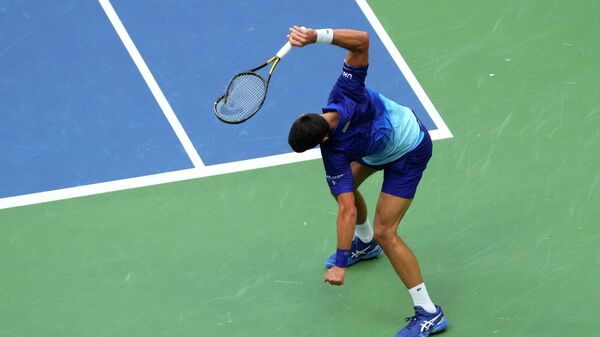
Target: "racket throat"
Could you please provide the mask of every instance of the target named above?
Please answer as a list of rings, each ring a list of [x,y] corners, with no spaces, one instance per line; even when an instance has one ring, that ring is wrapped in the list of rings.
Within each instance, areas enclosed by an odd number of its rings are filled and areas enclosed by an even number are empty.
[[[270,60],[269,62],[274,59],[274,62],[272,66],[269,71],[269,80],[274,70],[277,66],[281,59],[275,56],[275,57]]]

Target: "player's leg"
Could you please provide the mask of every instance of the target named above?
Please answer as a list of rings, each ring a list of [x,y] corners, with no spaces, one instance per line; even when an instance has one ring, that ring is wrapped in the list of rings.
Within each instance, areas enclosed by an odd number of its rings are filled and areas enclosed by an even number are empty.
[[[415,149],[399,159],[386,165],[384,169],[384,179],[380,196],[375,213],[374,228],[376,240],[381,246],[388,257],[394,269],[406,287],[413,300],[415,308],[415,315],[411,317],[407,326],[398,332],[397,337],[421,337],[443,330],[448,323],[440,307],[432,303],[425,286],[417,259],[411,250],[397,233],[398,227],[411,204],[424,171],[432,154],[432,144],[429,136],[426,132],[422,141]]]
[[[351,162],[351,168],[354,180],[355,190],[354,194],[355,204],[357,211],[357,224],[363,224],[368,218],[368,213],[366,204],[364,199],[362,195],[358,189],[363,182],[370,176],[377,171],[376,169],[363,165],[357,162]]]
[[[397,233],[399,224],[409,208],[415,195],[419,183],[432,155],[432,145],[430,137],[426,131],[419,145],[414,149],[395,161],[388,164],[384,167],[384,179],[379,199],[376,208],[374,226],[376,240],[382,247],[400,278],[409,290],[423,282],[418,263],[414,254]],[[425,303],[425,309],[435,310],[432,302]]]
[[[418,263],[416,258],[411,250],[397,234],[398,226],[403,217],[411,204],[412,200],[398,197],[382,192],[380,195],[375,212],[374,231],[375,238],[384,250],[396,272],[407,288],[410,289],[423,282]]]
[[[415,315],[411,317],[407,326],[398,332],[397,337],[427,336],[431,333],[439,332],[445,328],[448,323],[441,308],[432,302],[425,286],[417,259],[413,252],[400,237],[397,232],[400,223],[411,204],[412,200],[392,195],[382,192],[378,201],[375,213],[374,228],[376,240],[381,246],[397,274],[408,290],[413,300],[415,308]]]
[[[355,189],[354,194],[355,204],[357,211],[357,219],[355,229],[355,236],[365,244],[372,246],[372,252],[361,257],[367,259],[375,257],[381,252],[380,248],[373,244],[374,234],[368,216],[368,212],[365,200],[359,190],[360,185],[370,176],[378,170],[362,164],[358,162],[352,162],[351,167],[355,183]],[[364,250],[367,246],[361,245],[360,250]]]

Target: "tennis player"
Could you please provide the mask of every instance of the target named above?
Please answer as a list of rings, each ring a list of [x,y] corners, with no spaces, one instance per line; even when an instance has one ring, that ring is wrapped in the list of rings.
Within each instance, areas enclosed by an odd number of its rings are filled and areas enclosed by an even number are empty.
[[[331,193],[336,197],[338,204],[337,227],[337,251],[324,262],[328,268],[323,281],[333,285],[343,285],[347,268],[362,260],[374,258],[383,250],[413,299],[415,314],[407,319],[408,323],[396,336],[427,336],[447,328],[448,322],[441,308],[433,303],[425,286],[416,257],[397,233],[398,226],[409,207],[423,173],[432,154],[432,143],[428,132],[409,107],[400,105],[377,92],[365,87],[369,58],[369,37],[367,32],[345,29],[305,29],[295,26],[290,31],[288,38],[293,46],[302,47],[311,44],[332,44],[349,50],[341,74],[330,93],[328,101],[321,114],[306,114],[299,117],[291,127],[288,141],[294,152],[302,152],[320,145],[327,180]],[[358,189],[362,182],[374,173],[383,169],[384,178],[374,217],[374,229],[369,223],[365,201]]]

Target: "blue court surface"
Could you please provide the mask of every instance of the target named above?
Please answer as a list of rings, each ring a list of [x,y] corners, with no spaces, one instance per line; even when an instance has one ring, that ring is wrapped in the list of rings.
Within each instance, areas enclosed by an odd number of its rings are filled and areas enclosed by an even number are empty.
[[[289,153],[287,134],[290,124],[301,113],[318,112],[325,103],[331,86],[340,74],[345,51],[340,48],[313,46],[294,50],[281,62],[272,79],[266,104],[256,116],[239,126],[220,123],[212,114],[212,102],[224,91],[230,77],[235,73],[258,65],[273,55],[285,42],[288,27],[295,25],[314,27],[345,27],[370,31],[371,37],[371,62],[367,85],[402,104],[412,107],[430,131],[447,129],[425,96],[417,97],[407,78],[413,75],[400,71],[398,54],[395,59],[380,38],[385,31],[376,32],[357,1],[341,9],[338,1],[277,2],[273,1],[239,2],[206,0],[199,1],[103,1],[105,8],[97,1],[0,1],[0,46],[0,178],[0,198],[4,198],[91,184],[222,164]],[[203,162],[195,165],[162,108],[105,12],[107,5],[113,7],[182,127]],[[335,13],[335,15],[315,15],[315,13]]]

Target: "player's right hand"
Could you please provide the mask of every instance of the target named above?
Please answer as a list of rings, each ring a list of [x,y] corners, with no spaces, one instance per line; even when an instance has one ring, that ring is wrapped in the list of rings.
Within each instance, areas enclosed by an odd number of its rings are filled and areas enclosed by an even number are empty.
[[[338,266],[333,266],[333,267],[327,270],[324,278],[324,282],[329,284],[332,285],[340,286],[344,284],[344,280],[345,276],[346,268],[336,267]]]
[[[288,37],[289,42],[296,47],[302,47],[316,42],[317,36],[317,32],[313,29],[305,28],[303,27],[293,26],[290,30]]]

